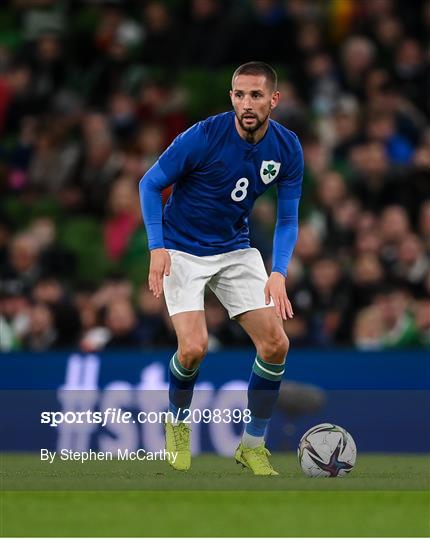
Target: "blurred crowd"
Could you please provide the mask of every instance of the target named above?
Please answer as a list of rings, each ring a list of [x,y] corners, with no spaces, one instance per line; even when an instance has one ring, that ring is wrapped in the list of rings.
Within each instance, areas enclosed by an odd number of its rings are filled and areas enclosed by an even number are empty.
[[[294,347],[352,346],[369,350],[404,347],[430,347],[430,1],[360,0],[193,0],[97,1],[11,0],[2,3],[0,38],[0,350],[44,351],[60,348],[103,349],[175,346],[175,336],[163,302],[154,298],[146,285],[149,256],[138,200],[137,183],[174,137],[195,121],[229,108],[228,80],[237,64],[256,59],[273,63],[280,75],[281,102],[272,117],[298,134],[304,148],[305,170],[298,242],[289,270],[287,288],[296,316],[285,325]],[[210,293],[205,303],[210,349],[248,345],[248,338]],[[250,220],[252,244],[259,249],[270,271],[273,232],[276,219],[276,191],[271,190],[257,202]]]

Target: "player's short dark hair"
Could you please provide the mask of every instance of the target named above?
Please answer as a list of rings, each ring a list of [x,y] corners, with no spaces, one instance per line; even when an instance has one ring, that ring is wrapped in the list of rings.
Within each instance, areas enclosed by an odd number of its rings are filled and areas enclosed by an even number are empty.
[[[264,76],[275,92],[277,88],[277,74],[275,70],[268,64],[263,62],[257,61],[253,61],[244,64],[238,67],[233,74],[232,79],[232,88],[233,86],[234,80],[237,76],[242,75],[249,75]]]

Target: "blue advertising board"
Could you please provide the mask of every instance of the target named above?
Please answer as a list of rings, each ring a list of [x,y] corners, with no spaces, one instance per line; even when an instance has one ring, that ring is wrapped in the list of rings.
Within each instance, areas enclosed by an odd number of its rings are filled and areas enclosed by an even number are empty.
[[[164,410],[167,403],[167,370],[172,351],[143,351],[86,354],[71,352],[57,352],[38,354],[20,353],[2,354],[0,360],[0,402],[1,426],[0,451],[37,451],[41,448],[95,448],[108,449],[115,446],[158,448],[163,446],[163,426],[159,424],[78,425],[71,423],[52,427],[41,422],[41,412],[46,411],[63,411],[120,409],[125,410]],[[353,435],[360,451],[407,452],[430,452],[429,410],[430,406],[430,357],[425,351],[363,352],[345,350],[291,351],[285,376],[288,381],[294,381],[296,394],[306,401],[306,393],[296,391],[299,387],[324,398],[312,409],[291,406],[277,409],[269,433],[269,443],[273,449],[294,449],[302,433],[315,424],[329,421],[343,426]],[[193,407],[225,410],[246,409],[246,386],[254,354],[252,350],[228,350],[209,354],[201,368]],[[227,454],[237,443],[242,426],[233,422],[197,422],[193,427],[193,452],[212,451]],[[288,398],[289,385],[284,390]]]

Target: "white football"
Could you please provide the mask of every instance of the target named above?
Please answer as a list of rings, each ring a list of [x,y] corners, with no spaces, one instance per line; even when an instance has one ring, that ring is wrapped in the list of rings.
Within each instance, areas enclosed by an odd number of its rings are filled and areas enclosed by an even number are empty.
[[[351,435],[343,427],[328,423],[323,423],[315,426],[307,431],[301,438],[298,449],[298,457],[301,468],[306,475],[312,477],[339,477],[346,476],[353,468],[356,462],[357,452],[355,443]]]

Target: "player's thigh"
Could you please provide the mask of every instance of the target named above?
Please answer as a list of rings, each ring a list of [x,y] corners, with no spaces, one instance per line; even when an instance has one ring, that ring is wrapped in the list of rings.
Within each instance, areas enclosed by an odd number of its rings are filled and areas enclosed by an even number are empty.
[[[239,315],[236,319],[252,340],[258,352],[264,360],[276,363],[281,362],[288,352],[289,346],[289,341],[285,332],[282,321],[276,314],[274,306],[266,308],[252,310]]]
[[[192,368],[196,367],[206,354],[208,345],[208,335],[204,311],[190,311],[175,314],[171,317],[172,323],[178,339],[178,352],[181,362],[185,368]]]
[[[176,250],[169,250],[171,258],[171,268],[170,275],[164,277],[164,295],[168,311],[178,339],[178,354],[183,367],[192,368],[196,367],[206,354],[208,343],[208,337],[204,312],[204,295],[205,285],[216,271],[211,261]]]

